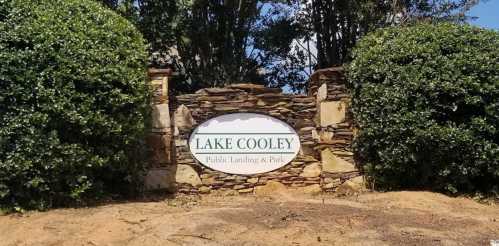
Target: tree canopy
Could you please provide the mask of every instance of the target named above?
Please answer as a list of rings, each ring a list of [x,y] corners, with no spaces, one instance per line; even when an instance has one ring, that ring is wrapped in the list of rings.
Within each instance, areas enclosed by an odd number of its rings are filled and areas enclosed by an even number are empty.
[[[314,69],[339,65],[349,61],[350,51],[358,39],[371,31],[381,27],[410,24],[421,20],[430,21],[447,21],[460,22],[467,18],[465,12],[472,6],[478,3],[478,0],[396,0],[387,1],[366,0],[178,0],[100,0],[128,18],[137,25],[150,44],[151,64],[156,66],[167,63],[172,64],[181,75],[177,90],[191,90],[207,86],[216,86],[237,82],[255,82],[277,87],[288,86],[293,89],[303,88],[306,79]]]
[[[446,21],[461,22],[468,18],[465,14],[472,6],[478,3],[478,0],[458,0],[454,1],[444,0],[423,1],[419,0],[396,0],[388,1],[366,0],[335,0],[331,1],[319,0],[302,0],[302,4],[305,8],[303,19],[301,23],[305,23],[315,38],[315,43],[317,50],[317,65],[321,68],[340,65],[349,60],[350,51],[355,45],[357,40],[369,32],[379,28],[390,26],[410,24],[422,20],[436,22]]]

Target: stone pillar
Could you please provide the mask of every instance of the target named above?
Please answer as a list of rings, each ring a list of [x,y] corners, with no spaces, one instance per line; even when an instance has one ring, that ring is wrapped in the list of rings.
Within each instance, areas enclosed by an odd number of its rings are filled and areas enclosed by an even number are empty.
[[[349,111],[349,107],[351,99],[346,87],[346,81],[344,76],[342,67],[334,67],[325,69],[317,70],[310,78],[308,91],[309,95],[315,97],[316,101],[317,112],[315,117],[316,129],[312,134],[317,145],[316,149],[320,151],[322,167],[322,187],[326,190],[330,188],[332,189],[339,183],[346,179],[359,175],[359,173],[355,167],[353,157],[352,148],[353,132],[352,119]]]
[[[173,189],[173,174],[174,176],[172,157],[172,132],[169,109],[168,84],[172,74],[172,69],[156,69],[152,68],[148,70],[149,79],[153,92],[151,116],[151,132],[147,137],[146,141],[151,150],[150,168],[146,177],[145,182],[146,189]]]

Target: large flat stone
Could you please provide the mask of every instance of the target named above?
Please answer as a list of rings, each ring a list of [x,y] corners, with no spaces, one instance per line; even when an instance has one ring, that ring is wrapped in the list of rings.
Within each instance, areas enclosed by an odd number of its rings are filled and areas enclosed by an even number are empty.
[[[321,155],[322,169],[325,173],[326,172],[336,173],[358,171],[357,170],[353,164],[338,157],[334,154],[332,152],[329,148],[325,148],[327,149],[322,150]]]
[[[169,128],[170,126],[170,117],[168,104],[158,104],[152,106],[152,127],[155,128]]]
[[[191,166],[187,165],[183,165],[179,164],[176,169],[175,178],[176,183],[180,183],[189,184],[195,187],[197,186],[201,186],[203,184],[198,174]]]
[[[196,123],[190,112],[189,108],[182,104],[176,110],[174,114],[174,123],[176,128],[183,130],[187,129],[191,129]]]
[[[227,88],[234,89],[265,89],[265,86],[263,85],[247,83],[239,83],[237,84],[231,84],[227,86]]]
[[[316,99],[316,101],[318,104],[327,99],[327,84],[325,83],[323,83],[319,88],[317,92]]]
[[[255,189],[255,194],[261,196],[266,196],[279,195],[287,192],[287,187],[283,184],[279,182],[270,180],[272,181],[267,181],[266,185],[261,186],[257,186]]]
[[[262,85],[245,83],[240,83],[242,84],[232,84],[227,86],[226,88],[234,89],[238,90],[242,90],[253,93],[281,93],[282,90],[279,88],[269,88]]]
[[[144,181],[146,190],[167,190],[173,192],[174,190],[174,186],[175,181],[174,178],[174,174],[175,172],[170,168],[156,168],[152,169],[150,169],[147,173]]]
[[[253,178],[249,178],[247,181],[248,183],[255,184],[257,183],[259,179],[257,178],[259,177],[255,177]]]
[[[320,125],[323,127],[325,127],[343,122],[345,120],[346,112],[346,107],[347,107],[346,103],[345,103],[341,101],[329,101],[325,102],[321,102],[320,105],[320,115],[319,113]]]
[[[313,195],[316,195],[322,193],[322,189],[320,185],[318,184],[313,184],[311,185],[299,188],[298,190],[302,193]]]
[[[302,177],[310,178],[315,177],[319,177],[321,173],[321,168],[320,163],[313,163],[311,164],[310,164],[305,167],[300,175]]]
[[[218,181],[213,177],[207,177],[209,178],[204,178],[202,179],[202,183],[206,185],[212,185],[220,182]]]
[[[197,94],[205,94],[218,95],[225,94],[238,93],[242,91],[240,90],[225,88],[203,88],[205,89],[201,89],[195,92]]]
[[[203,194],[207,194],[211,192],[211,188],[206,186],[202,186],[198,189],[199,193]]]
[[[346,181],[337,188],[336,193],[339,195],[345,195],[345,196],[357,194],[366,190],[366,185],[363,176],[360,176],[353,178]]]
[[[149,134],[146,139],[147,143],[147,145],[152,149],[152,153],[151,160],[152,162],[155,167],[161,166],[161,164],[171,163],[170,156],[170,139],[169,135]]]
[[[240,189],[238,190],[239,194],[247,194],[252,193],[254,192],[254,188],[251,187],[251,188]]]

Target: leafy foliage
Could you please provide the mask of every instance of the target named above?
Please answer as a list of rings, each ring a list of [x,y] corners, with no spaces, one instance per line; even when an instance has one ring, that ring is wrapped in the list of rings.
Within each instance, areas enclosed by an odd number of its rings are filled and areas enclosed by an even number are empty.
[[[339,65],[350,60],[349,55],[357,40],[369,32],[378,28],[409,23],[423,19],[435,21],[448,20],[461,21],[467,18],[464,13],[480,0],[406,0],[388,1],[366,0],[200,0],[99,0],[136,24],[150,44],[151,64],[156,67],[166,64],[173,65],[180,74],[176,79],[179,91],[194,90],[208,86],[217,86],[237,82],[249,82],[265,84],[269,86],[281,87],[285,86],[296,91],[303,89],[308,75],[312,73],[313,68],[322,68]]]
[[[299,17],[300,23],[308,29],[314,38],[317,51],[317,67],[322,68],[340,65],[350,60],[349,53],[354,46],[357,40],[366,34],[378,28],[409,23],[420,20],[443,21],[452,21],[459,22],[469,18],[464,13],[479,2],[476,0],[404,0],[398,1],[356,0],[355,1],[341,0],[328,1],[320,0],[294,0],[302,3],[303,9],[302,13]]]
[[[197,0],[190,6],[189,11],[183,11],[184,29],[181,37],[176,42],[180,58],[179,63],[190,79],[200,87],[213,86],[220,86],[226,84],[249,81],[274,86],[280,86],[306,80],[299,73],[303,70],[304,62],[292,53],[292,41],[301,35],[292,15],[292,9],[287,5],[279,3],[281,1],[246,1],[242,0],[234,1],[219,1]],[[290,59],[295,59],[290,63]]]
[[[388,189],[403,187],[428,188],[453,192],[499,191],[499,35],[496,31],[485,30],[467,25],[446,24],[423,24],[407,27],[381,29],[363,38],[353,52],[353,60],[349,66],[348,75],[353,94],[352,107],[356,122],[360,130],[355,142],[355,149],[358,159],[377,186]]]
[[[97,3],[87,0],[0,0],[0,207],[44,209],[53,206],[64,205],[111,192],[122,194],[132,190],[138,174],[142,169],[142,150],[139,145],[142,139],[149,92],[145,82],[146,47],[140,33],[125,19]]]
[[[182,90],[193,91],[200,88],[240,82],[250,82],[276,86],[290,85],[295,89],[303,89],[305,78],[306,57],[302,47],[295,42],[304,34],[296,20],[295,13],[299,7],[286,0],[182,0],[178,1],[150,0],[127,0],[117,3],[113,1],[99,0],[134,22],[150,44],[151,66],[173,65],[180,74],[176,82]]]

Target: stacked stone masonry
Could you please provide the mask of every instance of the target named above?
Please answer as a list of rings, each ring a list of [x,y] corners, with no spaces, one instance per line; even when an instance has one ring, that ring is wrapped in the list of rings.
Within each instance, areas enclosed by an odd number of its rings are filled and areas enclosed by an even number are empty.
[[[150,69],[148,74],[152,91],[153,89],[152,107],[151,112],[152,116],[151,129],[150,133],[146,136],[146,142],[151,150],[151,162],[149,166],[150,169],[145,180],[145,184],[149,189],[164,188],[168,188],[172,185],[165,187],[164,184],[169,183],[171,185],[173,178],[164,178],[173,176],[169,170],[165,170],[166,167],[171,167],[172,163],[172,152],[173,148],[172,141],[171,118],[170,115],[168,82],[171,72],[166,69]]]
[[[360,175],[353,163],[351,148],[353,134],[351,120],[348,110],[350,97],[346,90],[345,82],[341,68],[332,68],[317,71],[313,74],[309,82],[308,95],[283,94],[281,89],[252,84],[235,84],[220,88],[208,88],[202,89],[193,94],[178,95],[170,106],[175,109],[172,122],[174,144],[171,149],[172,161],[166,165],[153,161],[155,169],[148,174],[150,188],[167,188],[183,193],[208,193],[215,190],[227,190],[239,193],[253,193],[256,187],[266,185],[269,181],[278,182],[287,186],[308,189],[320,187],[321,191],[334,191],[342,182]],[[188,140],[191,132],[199,124],[211,118],[224,114],[246,112],[266,114],[282,120],[294,128],[300,137],[301,149],[297,157],[290,163],[274,171],[256,175],[232,175],[213,170],[197,162],[189,151]],[[156,114],[153,108],[153,117],[166,117],[160,113]],[[153,127],[162,125],[154,125],[155,119],[153,119]],[[170,136],[167,131],[165,136]]]

